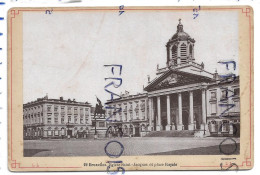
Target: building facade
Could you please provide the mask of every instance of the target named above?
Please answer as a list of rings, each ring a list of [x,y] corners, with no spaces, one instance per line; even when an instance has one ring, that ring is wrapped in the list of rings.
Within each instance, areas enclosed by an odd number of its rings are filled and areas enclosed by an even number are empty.
[[[161,68],[157,67],[156,73],[157,77],[152,81],[148,80],[148,84],[144,89],[144,93],[135,95],[124,94],[121,99],[116,100],[109,102],[109,106],[114,108],[107,110],[107,116],[113,116],[114,121],[107,123],[107,125],[121,127],[125,135],[143,136],[152,131],[173,131],[171,130],[181,131],[185,130],[189,131],[193,131],[195,135],[220,136],[239,136],[240,127],[240,103],[239,76],[219,76],[217,72],[213,73],[206,71],[204,63],[197,64],[194,55],[195,41],[189,34],[185,33],[180,20],[177,27],[177,31],[166,44],[167,56],[167,62],[165,67]],[[120,107],[122,111],[118,112]]]
[[[43,98],[39,98],[35,101],[27,103],[23,105],[23,113],[24,139],[30,139],[53,138],[73,138],[71,137],[80,138],[87,138],[88,134],[92,127],[91,110],[91,106],[87,101],[86,103],[80,102],[76,102],[74,98],[74,100],[64,100],[62,96],[60,99],[49,99],[47,95]]]
[[[114,102],[108,105],[110,109],[107,110],[107,116],[112,116],[108,119],[112,121],[113,122],[107,122],[107,126],[111,128],[112,129],[116,127],[116,129],[121,128],[123,132],[123,135],[128,136],[133,136],[137,137],[146,135],[148,131],[149,115],[149,113],[147,93],[142,93],[135,95],[126,95],[128,94],[122,95],[121,99]]]

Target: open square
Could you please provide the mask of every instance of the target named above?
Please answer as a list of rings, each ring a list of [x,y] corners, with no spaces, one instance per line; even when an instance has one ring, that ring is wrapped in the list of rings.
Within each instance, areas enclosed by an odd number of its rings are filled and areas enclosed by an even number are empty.
[[[24,145],[24,156],[28,157],[32,156],[37,157],[75,156],[107,156],[104,150],[105,146],[109,141],[116,140],[120,142],[123,145],[124,149],[122,156],[137,155],[221,155],[225,155],[220,151],[219,147],[220,143],[226,138],[220,137],[216,138],[212,137],[204,138],[169,137],[151,137],[137,137],[135,138],[117,138],[96,140],[84,139],[72,139],[64,140],[60,139],[40,140],[25,140]],[[237,148],[235,147],[235,143],[226,142],[222,144],[222,150],[226,153],[236,151],[232,154],[239,154],[239,145],[241,139],[237,138],[232,139],[236,142]],[[115,144],[110,144],[107,150],[110,154],[117,154],[120,150],[120,146]]]

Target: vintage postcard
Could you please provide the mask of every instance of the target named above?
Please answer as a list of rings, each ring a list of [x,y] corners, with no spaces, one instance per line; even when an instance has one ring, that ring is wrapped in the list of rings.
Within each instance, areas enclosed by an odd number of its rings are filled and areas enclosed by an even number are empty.
[[[248,6],[226,6],[154,7],[121,7],[29,8],[13,8],[8,11],[8,69],[9,169],[13,171],[106,171],[112,173],[133,170],[229,170],[252,169],[254,164],[253,101],[254,94],[253,65],[254,18],[253,9]]]

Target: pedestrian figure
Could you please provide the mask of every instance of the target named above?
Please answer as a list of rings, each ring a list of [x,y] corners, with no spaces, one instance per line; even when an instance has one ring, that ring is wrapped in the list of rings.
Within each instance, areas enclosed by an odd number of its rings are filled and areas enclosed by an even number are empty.
[[[123,136],[123,132],[121,127],[119,127],[118,131],[119,137],[122,137]]]

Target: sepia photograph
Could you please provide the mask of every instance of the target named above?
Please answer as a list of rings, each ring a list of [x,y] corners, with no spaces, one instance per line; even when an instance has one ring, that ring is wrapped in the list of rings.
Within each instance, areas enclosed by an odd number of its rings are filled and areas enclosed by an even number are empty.
[[[236,12],[203,12],[195,20],[191,13],[181,12],[133,12],[120,15],[116,13],[53,13],[49,15],[41,13],[33,14],[29,12],[24,14],[23,34],[24,38],[23,58],[24,94],[23,117],[24,156],[73,156],[104,155],[103,146],[109,139],[118,139],[124,144],[125,150],[124,155],[206,155],[224,154],[219,150],[219,144],[225,136],[232,139],[223,142],[223,150],[239,155],[240,116],[240,94],[238,68],[238,17]],[[233,70],[233,74],[223,74],[228,70]],[[138,150],[132,150],[134,145]]]
[[[11,169],[25,171],[42,171],[46,170],[63,171],[96,171],[111,171],[120,168],[127,170],[198,170],[231,169],[250,169],[253,165],[253,57],[252,53],[253,39],[253,16],[251,7],[243,6],[237,8],[232,6],[214,7],[130,7],[118,6],[120,7],[28,8],[14,8],[9,11],[9,72],[9,153]]]

